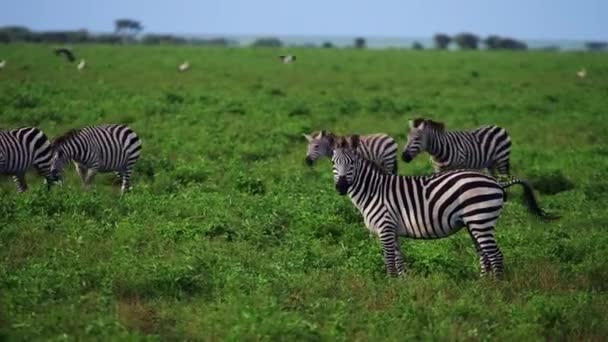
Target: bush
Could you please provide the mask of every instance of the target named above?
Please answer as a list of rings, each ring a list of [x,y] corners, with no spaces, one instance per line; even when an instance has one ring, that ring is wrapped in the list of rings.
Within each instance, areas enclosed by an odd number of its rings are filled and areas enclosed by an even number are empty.
[[[255,40],[252,44],[253,47],[279,47],[283,46],[283,44],[281,40],[277,38],[267,37],[269,38],[260,38]]]
[[[454,37],[454,41],[457,43],[460,48],[465,50],[469,50],[478,49],[479,37],[471,33],[460,33]]]

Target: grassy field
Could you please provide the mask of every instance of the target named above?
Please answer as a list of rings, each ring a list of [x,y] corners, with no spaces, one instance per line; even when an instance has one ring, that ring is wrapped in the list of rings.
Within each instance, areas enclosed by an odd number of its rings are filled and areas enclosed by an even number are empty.
[[[134,191],[121,199],[113,175],[99,175],[92,190],[85,193],[72,167],[63,186],[46,192],[40,178],[29,174],[30,192],[18,195],[9,177],[0,179],[0,340],[270,340],[274,341],[361,340],[606,340],[608,336],[608,122],[608,60],[605,54],[575,53],[515,53],[313,49],[301,50],[78,46],[76,52],[88,61],[84,72],[51,54],[51,46],[0,45],[0,59],[8,59],[7,67],[0,71],[0,127],[37,125],[51,137],[87,124],[128,123],[143,139],[142,156],[134,174]],[[515,188],[498,224],[498,241],[505,255],[505,280],[478,279],[478,262],[469,235],[463,232],[442,240],[401,242],[409,272],[406,280],[386,278],[379,243],[367,233],[361,217],[348,198],[336,194],[328,159],[311,168],[304,165],[306,146],[302,133],[325,128],[340,133],[389,133],[404,145],[408,118],[421,115],[445,122],[449,129],[463,129],[485,124],[500,124],[512,134],[512,174],[529,179],[537,190],[541,206],[563,217],[547,224],[528,215]],[[424,174],[432,172],[426,155],[411,164],[399,163],[400,174]],[[278,53],[295,52],[298,61],[291,66],[278,63]],[[193,65],[187,73],[177,73],[177,66],[186,59]],[[579,80],[574,73],[585,66],[590,74]]]

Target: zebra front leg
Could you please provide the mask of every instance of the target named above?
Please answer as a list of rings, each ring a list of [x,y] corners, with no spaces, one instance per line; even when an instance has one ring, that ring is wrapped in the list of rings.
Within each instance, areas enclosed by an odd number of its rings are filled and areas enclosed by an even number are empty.
[[[23,192],[27,191],[28,187],[25,179],[25,175],[24,173],[20,173],[13,176],[13,180],[19,193],[23,193]]]
[[[74,162],[74,165],[77,172],[81,180],[83,185],[86,186],[86,182],[85,182],[88,171],[87,167],[84,165],[77,162]]]
[[[402,277],[404,278],[406,274],[405,264],[403,256],[400,249],[399,237],[396,233],[395,236],[395,266],[398,276]]]
[[[84,179],[83,181],[85,189],[86,190],[90,189],[90,185],[94,178],[97,173],[97,169],[92,167],[88,169]]]
[[[384,257],[386,271],[388,275],[393,277],[398,276],[398,271],[396,267],[396,246],[395,231],[392,227],[388,226],[379,230],[379,236],[382,246]]]

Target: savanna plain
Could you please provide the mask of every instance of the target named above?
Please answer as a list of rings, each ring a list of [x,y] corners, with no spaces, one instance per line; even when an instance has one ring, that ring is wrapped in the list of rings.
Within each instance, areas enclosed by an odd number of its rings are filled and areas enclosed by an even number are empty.
[[[18,195],[9,177],[0,178],[0,340],[269,340],[273,341],[492,340],[606,340],[608,336],[608,122],[608,60],[605,54],[566,52],[454,52],[394,50],[310,49],[76,46],[75,52],[88,62],[84,71],[52,54],[51,45],[3,45],[0,52],[8,64],[0,73],[0,125],[3,129],[35,124],[53,138],[72,128],[101,123],[127,123],[139,134],[144,148],[133,175],[133,191],[121,198],[115,175],[99,174],[90,191],[84,191],[73,168],[67,169],[64,184],[47,191],[40,177],[28,173],[29,192]],[[505,258],[504,280],[480,279],[478,261],[468,233],[462,231],[446,239],[427,241],[401,240],[409,275],[404,280],[386,277],[379,242],[367,233],[361,216],[347,197],[340,197],[335,190],[329,160],[320,160],[312,169],[305,164],[306,142],[301,134],[326,128],[339,134],[385,132],[405,144],[408,119],[421,116],[444,122],[448,129],[466,129],[493,123],[506,128],[512,137],[512,174],[531,181],[542,207],[562,217],[546,223],[527,213],[518,188],[512,188],[496,232]],[[398,162],[401,175],[421,175],[433,172],[426,154],[409,164]],[[298,55],[295,64],[282,65],[277,56],[288,52]],[[180,74],[176,67],[187,59],[192,68]],[[585,66],[588,77],[579,79],[575,72]]]

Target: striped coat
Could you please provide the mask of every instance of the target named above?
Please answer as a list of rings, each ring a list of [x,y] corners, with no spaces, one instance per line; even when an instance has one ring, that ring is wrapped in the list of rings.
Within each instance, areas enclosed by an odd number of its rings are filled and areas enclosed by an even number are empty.
[[[140,156],[141,144],[140,140],[136,133],[126,125],[108,124],[110,125],[90,126],[70,131],[53,141],[53,155],[51,169],[53,173],[58,175],[62,170],[65,163],[70,160],[74,162],[77,170],[86,188],[98,172],[115,172],[121,178],[121,194],[130,189],[130,178],[134,165]]]
[[[18,191],[22,192],[26,191],[28,187],[25,178],[25,174],[28,169],[33,168],[42,176],[46,178],[47,186],[53,184],[55,180],[51,175],[50,169],[51,153],[51,145],[46,135],[40,129],[33,127],[22,127],[22,128],[0,131],[0,174],[7,174],[12,176]]]
[[[488,169],[494,174],[509,175],[510,171],[509,159],[511,146],[511,140],[505,129],[495,126],[483,126],[477,129],[469,131],[445,131],[443,124],[430,120],[418,118],[410,122],[410,131],[408,135],[408,140],[402,155],[404,162],[411,162],[421,151],[427,151],[430,155],[435,171],[443,171],[453,169]]]
[[[356,139],[349,143],[345,140],[339,142],[332,156],[334,178],[337,191],[342,195],[348,194],[354,204],[362,214],[367,228],[378,236],[382,244],[387,272],[391,275],[404,274],[405,268],[399,245],[399,235],[416,239],[433,239],[446,237],[466,227],[473,241],[480,259],[481,273],[493,272],[497,276],[501,276],[503,269],[503,256],[496,242],[494,229],[501,213],[505,196],[505,188],[517,184],[524,186],[524,195],[530,210],[541,217],[547,215],[539,208],[531,188],[526,182],[516,179],[502,183],[487,175],[474,170],[452,170],[425,177],[392,176],[379,171],[375,165],[360,157],[354,149],[357,143]]]

